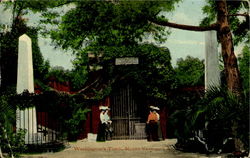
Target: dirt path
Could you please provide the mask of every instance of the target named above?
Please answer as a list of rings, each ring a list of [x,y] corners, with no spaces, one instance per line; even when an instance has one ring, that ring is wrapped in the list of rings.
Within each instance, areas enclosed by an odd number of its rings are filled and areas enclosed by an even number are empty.
[[[174,150],[173,146],[176,142],[176,139],[168,139],[168,140],[156,142],[148,142],[145,140],[115,140],[103,142],[87,142],[87,140],[81,140],[73,143],[69,143],[67,148],[61,152],[51,153],[47,153],[36,155],[23,155],[23,157],[28,158],[208,158],[206,157],[215,158],[223,158],[220,156],[208,156],[200,154],[189,153],[185,153]]]

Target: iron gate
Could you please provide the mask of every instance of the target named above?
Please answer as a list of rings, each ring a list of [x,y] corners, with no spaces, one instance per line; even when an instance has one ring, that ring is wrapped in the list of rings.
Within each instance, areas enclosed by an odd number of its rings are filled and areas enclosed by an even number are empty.
[[[132,87],[128,84],[126,86],[122,87],[121,87],[115,92],[113,94],[111,98],[111,114],[112,124],[114,131],[113,135],[113,139],[142,139],[146,138],[145,129],[145,122],[140,115],[140,114],[137,102],[135,100]]]

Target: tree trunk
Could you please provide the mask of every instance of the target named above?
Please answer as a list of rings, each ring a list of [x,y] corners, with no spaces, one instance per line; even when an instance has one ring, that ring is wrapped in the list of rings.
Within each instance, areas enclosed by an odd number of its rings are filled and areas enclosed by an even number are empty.
[[[224,63],[225,73],[226,82],[228,89],[229,90],[240,97],[242,90],[242,88],[240,80],[240,76],[238,68],[237,59],[234,53],[234,49],[232,36],[227,17],[228,16],[226,0],[218,0],[216,1],[217,9],[217,22],[208,26],[203,27],[199,26],[194,26],[186,25],[171,23],[167,21],[163,21],[158,19],[148,19],[155,24],[162,26],[166,26],[179,29],[193,31],[203,31],[216,30],[217,32],[217,36],[219,43],[221,43],[221,50]]]
[[[1,146],[0,147],[0,158],[4,158],[2,153]],[[0,141],[0,143],[1,143],[1,142]]]
[[[226,80],[227,87],[230,91],[239,96],[241,96],[242,88],[240,80],[240,76],[238,68],[237,59],[234,53],[234,49],[232,35],[229,27],[228,20],[227,15],[228,17],[227,5],[226,0],[219,0],[221,1],[216,1],[217,11],[218,11],[217,16],[217,22],[219,26],[218,30],[217,31],[217,37],[219,41],[221,44],[221,50],[224,63],[224,67]],[[236,152],[237,151],[241,151],[245,148],[243,148],[243,144],[237,136],[237,131],[238,125],[234,120],[232,123],[232,133],[234,137],[234,143]]]
[[[221,0],[216,2],[218,14],[217,12],[217,25],[218,23],[217,37],[219,41],[221,44],[221,51],[224,63],[226,82],[228,89],[239,96],[240,96],[242,89],[241,87],[240,76],[238,68],[237,59],[234,53],[234,49],[232,36],[228,22],[228,17],[227,19],[228,14],[226,0]]]
[[[228,21],[228,16],[227,5],[226,0],[218,0],[214,2],[216,2],[217,12],[217,21],[216,23],[206,27],[193,26],[183,25],[171,23],[167,21],[158,21],[154,19],[150,20],[152,22],[158,25],[171,27],[184,30],[197,31],[201,31],[216,30],[217,32],[217,38],[219,42],[221,45],[221,51],[224,63],[224,64],[226,83],[228,90],[241,97],[242,91],[242,86],[240,80],[240,75],[237,62],[237,59],[234,53],[234,48],[232,36]],[[232,133],[234,136],[234,143],[236,151],[241,151],[243,148],[243,144],[237,136],[237,130],[238,126],[236,122],[234,120],[233,122]]]

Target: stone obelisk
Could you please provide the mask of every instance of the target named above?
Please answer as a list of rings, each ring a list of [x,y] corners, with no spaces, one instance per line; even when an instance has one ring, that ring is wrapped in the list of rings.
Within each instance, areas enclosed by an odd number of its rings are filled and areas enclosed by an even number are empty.
[[[206,31],[205,34],[205,89],[208,90],[210,86],[211,87],[218,87],[220,84],[220,75],[219,64],[218,49],[217,44],[218,46],[216,35],[216,31]]]
[[[32,50],[31,39],[25,34],[23,35],[19,37],[18,54],[18,59],[17,80],[17,89],[16,89],[18,94],[23,93],[24,90],[28,90],[30,94],[34,92],[34,84],[33,69]],[[32,144],[36,142],[37,136],[37,124],[36,111],[35,107],[31,107],[33,108],[26,108],[25,110],[21,110],[17,109],[17,115],[16,124],[17,130],[21,129],[25,129],[28,131],[27,132],[25,136],[25,143],[28,144]]]

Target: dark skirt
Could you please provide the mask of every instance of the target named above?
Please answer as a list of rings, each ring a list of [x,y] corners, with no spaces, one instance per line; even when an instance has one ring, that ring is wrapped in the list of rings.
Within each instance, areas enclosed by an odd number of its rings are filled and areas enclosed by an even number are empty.
[[[157,122],[153,121],[150,121],[147,125],[146,129],[147,135],[147,140],[150,141],[159,141],[158,134],[158,126]]]
[[[106,139],[106,125],[107,124],[103,123],[100,122],[99,124],[97,136],[97,141],[105,141]]]

